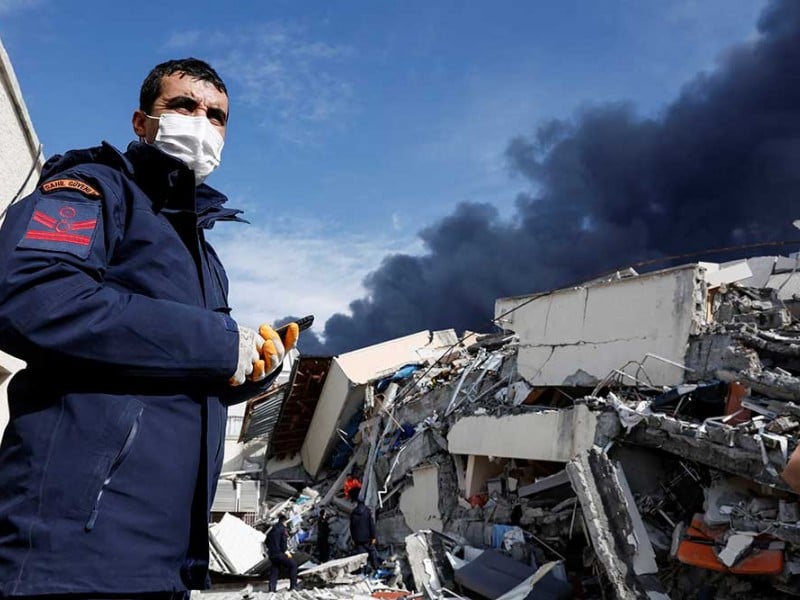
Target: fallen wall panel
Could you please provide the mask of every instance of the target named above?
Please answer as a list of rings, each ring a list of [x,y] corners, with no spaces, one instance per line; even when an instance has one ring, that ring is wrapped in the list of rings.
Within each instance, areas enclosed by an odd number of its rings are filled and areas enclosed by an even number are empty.
[[[566,466],[567,472],[581,505],[585,523],[597,557],[603,567],[619,599],[647,598],[654,600],[669,598],[655,575],[658,571],[653,549],[622,470],[614,466],[605,453],[596,448],[581,453]]]
[[[496,301],[495,316],[502,327],[516,332],[520,337],[518,374],[532,386],[591,386],[603,380],[617,368],[640,380],[644,379],[652,385],[676,385],[683,382],[686,372],[678,366],[683,363],[689,336],[705,317],[706,287],[703,278],[704,269],[697,265],[688,265],[622,280],[560,290],[548,294],[500,299]],[[639,365],[649,353],[655,354],[676,364],[651,358],[646,360],[643,373]],[[637,380],[627,377],[621,382],[633,386]]]

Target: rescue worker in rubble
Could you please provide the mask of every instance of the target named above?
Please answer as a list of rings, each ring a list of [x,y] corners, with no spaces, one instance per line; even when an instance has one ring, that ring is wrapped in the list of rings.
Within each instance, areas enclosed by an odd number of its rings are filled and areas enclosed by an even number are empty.
[[[331,517],[330,513],[323,508],[320,511],[317,526],[317,540],[316,545],[319,558],[322,563],[330,561],[330,523]]]
[[[241,221],[238,211],[225,207],[226,197],[203,182],[219,163],[228,120],[229,102],[225,84],[207,63],[191,58],[160,63],[145,77],[131,122],[137,140],[122,152],[108,144],[51,157],[44,166],[36,191],[10,208],[0,233],[0,349],[27,361],[27,367],[15,375],[9,386],[10,421],[0,446],[0,596],[99,598],[188,598],[188,589],[208,587],[207,522],[223,455],[227,405],[259,392],[278,374],[285,352],[297,338],[297,326],[290,326],[284,341],[266,324],[254,332],[229,317],[226,274],[204,233],[217,223]]]
[[[349,499],[357,504],[350,514],[350,532],[354,547],[354,554],[367,553],[371,567],[376,571],[379,567],[380,563],[376,548],[376,532],[374,519],[370,510],[359,496],[361,488],[352,488],[349,493]]]
[[[267,534],[265,542],[268,557],[271,563],[270,572],[269,590],[272,592],[277,592],[277,584],[280,568],[283,567],[288,571],[290,580],[290,590],[297,588],[297,579],[298,567],[291,554],[288,550],[288,540],[289,534],[285,526],[286,520],[286,516],[282,514],[278,516],[278,520],[272,527]]]
[[[352,489],[356,489],[360,491],[362,484],[355,471],[350,471],[343,485],[343,493],[345,498],[350,498],[350,494]]]

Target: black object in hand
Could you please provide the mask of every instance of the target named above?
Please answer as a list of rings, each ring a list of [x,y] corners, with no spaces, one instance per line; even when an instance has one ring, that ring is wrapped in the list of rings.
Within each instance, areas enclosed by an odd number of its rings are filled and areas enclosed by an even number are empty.
[[[308,315],[300,319],[289,322],[294,322],[298,325],[299,331],[303,331],[311,327],[313,323],[314,319],[314,315]],[[276,329],[276,331],[280,338],[283,339],[288,328],[289,323],[288,323]]]

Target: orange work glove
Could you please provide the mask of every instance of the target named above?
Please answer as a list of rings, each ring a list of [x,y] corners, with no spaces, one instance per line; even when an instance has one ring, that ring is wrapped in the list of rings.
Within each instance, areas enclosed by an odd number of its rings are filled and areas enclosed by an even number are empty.
[[[262,324],[259,328],[259,334],[265,341],[262,349],[260,361],[256,361],[252,375],[255,381],[262,379],[273,372],[281,366],[286,353],[294,347],[299,336],[299,329],[296,323],[290,323],[287,327],[283,341],[273,328],[266,324]],[[255,377],[260,377],[260,379],[255,379]]]

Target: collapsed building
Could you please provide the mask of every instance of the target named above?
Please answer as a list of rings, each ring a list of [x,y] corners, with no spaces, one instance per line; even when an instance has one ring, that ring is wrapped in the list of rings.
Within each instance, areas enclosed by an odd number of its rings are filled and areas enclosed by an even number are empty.
[[[247,404],[241,430],[242,466],[233,480],[258,488],[257,508],[246,520],[262,530],[281,512],[294,525],[292,543],[307,590],[279,593],[274,597],[559,598],[770,598],[800,595],[800,507],[797,493],[780,476],[795,448],[800,419],[800,257],[758,257],[726,264],[696,263],[641,275],[631,270],[555,292],[497,300],[494,313],[499,333],[456,336],[454,331],[423,332],[335,357],[298,357],[286,382]],[[346,474],[359,473],[363,500],[375,511],[382,568],[369,576],[361,574],[367,555],[351,556],[347,517],[353,505],[341,492]],[[255,542],[247,568],[236,568],[216,523],[211,536],[217,570],[228,574],[231,588],[210,593],[233,598],[266,596],[258,582],[266,564]],[[331,515],[332,562],[315,563],[316,523],[323,508]]]

